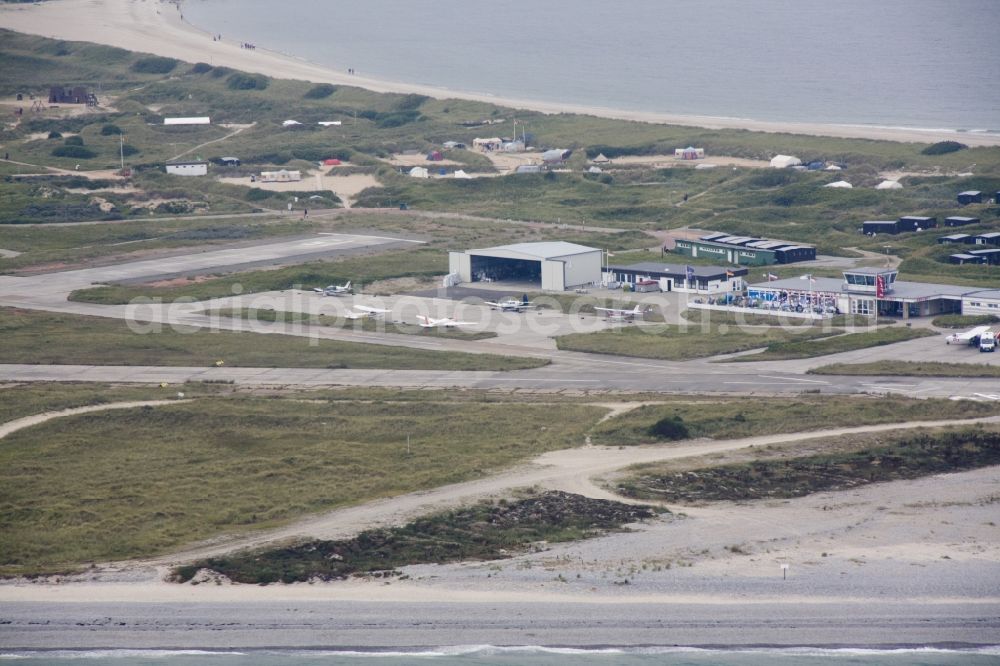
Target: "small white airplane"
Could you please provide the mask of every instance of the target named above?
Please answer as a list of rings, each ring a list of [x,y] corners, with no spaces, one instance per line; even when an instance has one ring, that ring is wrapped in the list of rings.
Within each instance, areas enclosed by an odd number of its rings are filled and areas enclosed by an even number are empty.
[[[475,322],[471,322],[457,321],[451,318],[431,319],[426,316],[421,315],[418,319],[422,320],[418,322],[421,327],[426,328],[431,328],[442,327],[449,328],[475,325]]]
[[[391,310],[362,305],[354,305],[352,310],[345,313],[345,319],[354,320],[366,318],[376,318],[389,312]]]
[[[313,291],[326,296],[335,296],[350,293],[351,291],[351,281],[348,281],[346,284],[338,286],[339,285],[329,285],[324,288],[317,287],[313,288]]]
[[[525,298],[519,300],[519,299],[511,297],[512,298],[503,299],[497,302],[485,301],[486,304],[503,312],[511,311],[518,312],[522,312],[523,310],[535,307],[532,303]]]
[[[642,317],[645,311],[642,306],[637,304],[633,310],[613,308],[607,308],[595,307],[594,310],[607,313],[606,318],[611,321],[628,322],[634,321],[635,317]]]
[[[955,343],[959,344],[964,343],[971,346],[977,344],[980,336],[991,328],[988,326],[979,326],[962,333],[954,333],[946,337],[946,344],[950,344]]]

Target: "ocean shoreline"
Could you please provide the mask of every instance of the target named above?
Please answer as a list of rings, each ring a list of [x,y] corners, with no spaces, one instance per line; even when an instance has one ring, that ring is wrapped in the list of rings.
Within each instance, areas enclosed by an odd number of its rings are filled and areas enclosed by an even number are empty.
[[[263,46],[252,51],[241,49],[238,44],[211,40],[211,33],[182,19],[182,4],[150,0],[50,0],[39,4],[0,4],[0,27],[24,33],[63,39],[81,40],[190,61],[199,60],[274,77],[353,86],[384,93],[416,93],[440,99],[464,99],[550,114],[569,113],[640,122],[715,129],[739,129],[752,131],[905,142],[931,143],[944,140],[958,140],[970,146],[1000,146],[1000,132],[992,131],[773,121],[623,110],[597,105],[566,104],[462,91],[351,75],[297,56],[268,50]]]
[[[635,652],[651,648],[815,650],[997,650],[989,635],[996,636],[996,605],[974,610],[961,603],[927,609],[894,602],[836,603],[802,609],[793,604],[769,604],[761,607],[673,604],[597,604],[568,611],[564,603],[449,603],[317,602],[307,603],[267,602],[259,604],[133,602],[125,604],[17,604],[5,606],[5,619],[14,618],[0,629],[0,651],[83,650],[221,650],[321,652],[325,651],[378,653],[483,646],[557,648],[593,651],[612,650]]]

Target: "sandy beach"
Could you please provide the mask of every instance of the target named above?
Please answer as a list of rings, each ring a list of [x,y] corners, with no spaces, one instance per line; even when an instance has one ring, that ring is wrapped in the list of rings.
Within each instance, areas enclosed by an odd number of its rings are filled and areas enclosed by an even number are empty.
[[[575,113],[645,122],[702,127],[712,129],[728,128],[849,138],[875,139],[908,142],[932,142],[954,139],[971,146],[1000,145],[1000,136],[939,130],[868,126],[775,122],[745,119],[638,112],[594,106],[548,103],[525,99],[503,98],[398,82],[389,82],[346,73],[346,68],[335,70],[290,55],[269,51],[264,43],[252,51],[243,50],[236,41],[213,41],[212,36],[182,20],[182,6],[155,0],[52,0],[38,4],[0,4],[0,27],[20,32],[60,39],[82,40],[191,61],[201,61],[276,77],[361,87],[378,92],[416,93],[438,98],[461,98],[548,113]]]
[[[629,532],[545,547],[507,560],[404,567],[401,578],[366,578],[340,582],[266,586],[235,585],[208,577],[197,585],[164,583],[170,563],[232,549],[238,542],[205,547],[154,560],[100,566],[83,575],[39,581],[4,581],[0,586],[0,648],[155,648],[368,647],[494,644],[517,645],[828,645],[879,646],[944,643],[989,644],[1000,634],[1000,530],[994,521],[1000,468],[984,469],[815,494],[801,499],[671,506],[672,514],[632,527]],[[264,540],[309,535],[336,539],[373,525],[402,523],[413,515],[532,484],[600,497],[615,497],[594,480],[627,463],[699,455],[712,457],[795,438],[787,435],[624,449],[593,447],[551,453],[505,474],[336,511],[303,521]]]

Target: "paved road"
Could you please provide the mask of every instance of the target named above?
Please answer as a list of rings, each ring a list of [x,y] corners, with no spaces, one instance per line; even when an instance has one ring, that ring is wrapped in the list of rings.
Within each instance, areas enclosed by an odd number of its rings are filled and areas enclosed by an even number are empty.
[[[599,368],[557,363],[542,369],[508,372],[278,368],[51,365],[0,364],[0,381],[51,381],[137,383],[231,382],[239,385],[284,387],[369,386],[423,388],[519,389],[581,391],[642,391],[672,393],[732,393],[744,395],[768,395],[810,392],[845,394],[850,393],[891,393],[921,397],[961,397],[980,400],[1000,400],[1000,390],[995,379],[887,378],[830,376],[817,379],[789,374],[732,373],[720,372],[708,374],[698,368],[668,372],[647,366],[638,368],[610,367],[604,372]]]

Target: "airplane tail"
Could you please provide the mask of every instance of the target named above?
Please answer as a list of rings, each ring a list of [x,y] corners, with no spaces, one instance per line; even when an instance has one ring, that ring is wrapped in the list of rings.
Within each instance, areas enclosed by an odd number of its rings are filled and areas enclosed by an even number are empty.
[[[344,288],[345,290],[349,290],[351,287],[351,281],[349,281],[345,284]]]

